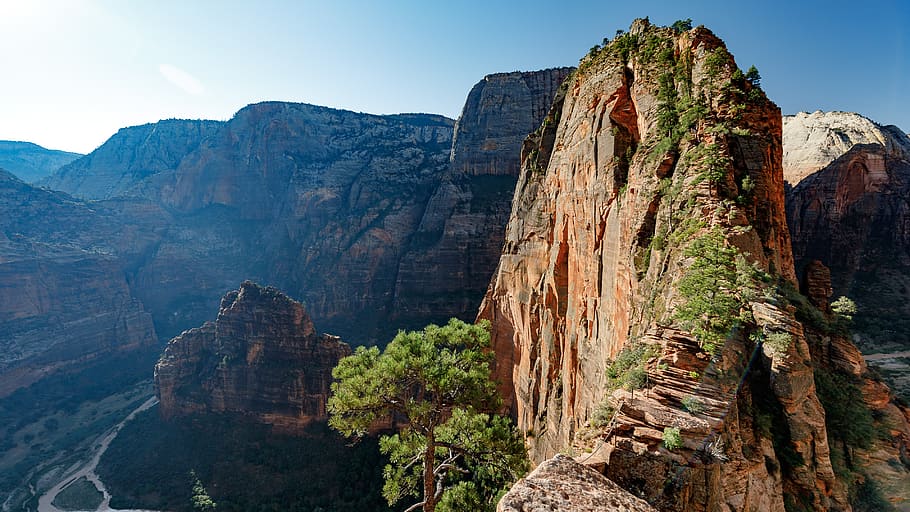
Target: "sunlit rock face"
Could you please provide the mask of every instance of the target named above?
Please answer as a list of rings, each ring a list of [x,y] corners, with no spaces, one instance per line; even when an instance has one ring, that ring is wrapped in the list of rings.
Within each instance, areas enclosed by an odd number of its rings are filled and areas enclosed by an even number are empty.
[[[910,324],[907,320],[910,309],[910,211],[905,200],[910,192],[910,138],[894,126],[883,127],[856,114],[837,113],[802,115],[790,120],[785,131],[785,149],[788,131],[793,131],[792,139],[824,139],[815,154],[832,153],[832,159],[818,159],[823,164],[815,172],[803,178],[787,191],[787,211],[797,269],[801,274],[812,260],[818,260],[830,269],[834,297],[847,296],[855,300],[859,309],[854,327],[861,348],[867,352],[889,352],[906,350]],[[835,134],[851,132],[844,125],[867,127],[866,135],[843,141]],[[804,116],[803,124],[813,121],[808,132],[799,123]],[[794,123],[800,130],[790,129]]]
[[[556,511],[567,512],[599,512],[604,511],[653,512],[657,510],[641,499],[636,497],[591,468],[578,463],[566,456],[559,454],[541,464],[525,478],[516,483],[500,501],[497,507],[498,512]]]
[[[674,312],[685,300],[679,285],[697,256],[686,252],[692,241],[712,232],[722,232],[725,245],[782,282],[795,286],[796,278],[784,207],[780,110],[740,74],[721,40],[702,27],[679,33],[638,20],[627,33],[584,59],[558,95],[548,118],[525,143],[522,166],[500,263],[479,314],[492,323],[498,377],[536,462],[565,450],[591,450],[578,459],[601,467],[614,482],[667,510],[784,510],[784,495],[801,495],[818,510],[848,508],[845,486],[837,480],[830,461],[824,411],[815,393],[811,360],[803,328],[786,306],[759,294],[742,304],[752,318],[710,356],[674,319]],[[640,344],[650,347],[638,364],[646,374],[642,391],[615,385],[607,369],[618,356]],[[775,406],[772,416],[790,435],[785,444],[774,440],[756,426],[754,411],[766,402]],[[785,333],[789,343],[777,350],[757,345],[748,329]],[[665,117],[672,100],[684,129],[675,141]],[[671,452],[663,448],[665,431],[678,427],[683,447]],[[797,467],[780,466],[781,453],[794,450],[805,463]],[[603,403],[611,406],[600,427],[592,428],[592,421]]]
[[[801,112],[793,116],[784,116],[782,137],[784,150],[783,157],[784,178],[791,186],[795,186],[806,177],[826,167],[857,145],[866,144],[881,146],[886,154],[898,159],[910,153],[910,138],[895,126],[882,126],[867,118],[855,113],[843,112],[825,112],[817,111],[812,113]]]
[[[341,358],[350,354],[350,348],[337,337],[318,333],[302,305],[273,288],[260,286],[248,281],[224,297],[216,320],[185,332],[170,341],[155,369],[156,392],[160,401],[160,413],[166,418],[196,413],[225,412],[240,414],[285,432],[300,433],[310,423],[327,420],[326,405],[332,380],[331,372]]]
[[[58,172],[47,184],[86,198],[100,199],[127,218],[125,224],[154,240],[128,254],[128,281],[153,317],[160,336],[168,338],[205,320],[224,292],[245,278],[279,286],[301,300],[321,326],[356,343],[386,343],[399,328],[416,328],[455,316],[470,320],[476,311],[498,259],[518,169],[521,140],[540,123],[567,68],[489,75],[475,86],[457,123],[441,116],[421,114],[378,116],[303,104],[272,102],[249,105],[227,122],[170,120],[121,130],[96,151]]]

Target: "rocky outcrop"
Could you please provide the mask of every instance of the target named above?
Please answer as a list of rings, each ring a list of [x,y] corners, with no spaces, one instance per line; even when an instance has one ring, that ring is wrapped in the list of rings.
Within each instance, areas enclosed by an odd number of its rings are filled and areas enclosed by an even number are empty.
[[[861,352],[849,339],[843,325],[844,320],[828,307],[831,297],[830,271],[820,262],[816,260],[809,263],[804,270],[803,292],[818,309],[815,319],[806,322],[806,335],[817,381],[827,387],[827,404],[823,400],[830,423],[828,427],[833,456],[840,460],[840,472],[864,480],[872,479],[881,491],[881,496],[895,505],[906,507],[910,502],[910,467],[907,463],[907,455],[910,451],[910,411],[903,402],[895,399],[895,395],[879,377],[870,372]],[[874,421],[877,432],[873,436],[870,427]]]
[[[161,414],[166,418],[194,413],[223,412],[242,414],[285,432],[301,432],[310,422],[327,420],[326,405],[332,379],[331,372],[341,358],[351,353],[349,347],[336,336],[318,334],[303,306],[277,290],[247,281],[240,288],[225,295],[216,320],[185,332],[170,341],[155,369],[155,382]]]
[[[107,199],[119,196],[140,194],[135,189],[140,183],[159,172],[176,169],[181,160],[206,138],[216,133],[224,123],[216,121],[171,119],[143,125],[123,128],[93,152],[59,169],[52,175],[40,181],[41,185],[68,193],[82,199]]]
[[[575,461],[564,455],[557,455],[538,466],[534,471],[514,485],[498,504],[497,512],[546,512],[551,511],[572,512],[656,512],[655,508],[651,507],[647,502],[636,497],[596,471]]]
[[[910,332],[910,324],[907,320],[910,309],[910,243],[910,211],[904,199],[910,191],[910,139],[896,128],[873,125],[883,139],[879,142],[856,144],[818,171],[800,182],[787,193],[787,212],[797,270],[801,270],[812,261],[817,259],[830,269],[834,296],[848,296],[857,303],[858,311],[854,328],[862,349],[867,352],[907,351],[905,340]],[[837,128],[820,126],[817,131],[831,132]]]
[[[48,374],[114,353],[148,348],[157,341],[150,316],[129,288],[124,270],[111,252],[118,225],[103,212],[92,210],[64,195],[34,188],[0,170],[0,355],[0,397],[33,382]]]
[[[455,173],[467,175],[502,175],[517,176],[520,164],[519,153],[523,139],[538,127],[548,112],[556,90],[573,68],[553,68],[540,71],[526,72],[499,73],[486,76],[472,88],[457,122],[451,152],[452,168]]]
[[[309,105],[274,102],[252,105],[240,111],[216,136],[208,139],[173,171],[155,176],[155,187],[147,193],[185,218],[201,215],[219,215],[249,243],[232,260],[235,266],[246,269],[247,275],[278,285],[300,298],[320,324],[360,343],[389,336],[398,265],[411,242],[429,199],[446,168],[453,122],[441,116],[425,115],[375,116]]]
[[[395,290],[394,319],[403,327],[418,328],[430,321],[443,321],[447,318],[474,315],[498,262],[518,174],[522,139],[542,123],[559,86],[572,68],[556,68],[539,71],[491,74],[474,86],[456,123],[449,169],[430,198],[408,252],[399,265]]]
[[[26,182],[34,182],[49,175],[62,166],[68,164],[82,156],[81,154],[55,150],[49,150],[31,142],[0,141],[0,168],[9,172]]]
[[[810,114],[803,112],[783,118],[783,139],[784,153],[783,158],[784,178],[791,186],[795,186],[806,177],[826,167],[855,146],[861,144],[871,144],[881,146],[893,157],[900,158],[900,154],[910,154],[910,139],[896,126],[882,126],[856,113],[816,111]]]
[[[591,463],[603,464],[610,479],[666,510],[784,510],[784,496],[796,496],[811,509],[848,509],[845,486],[837,480],[831,465],[823,410],[816,395],[804,331],[762,272],[783,283],[796,283],[784,209],[780,110],[741,74],[721,41],[703,27],[680,33],[638,20],[631,30],[583,59],[539,130],[528,139],[501,260],[479,315],[492,323],[498,374],[536,461],[570,447],[592,451]],[[663,436],[678,431],[680,447],[667,450]],[[756,417],[774,417],[772,432],[762,429]],[[728,272],[725,285],[718,284],[719,271]],[[771,334],[778,344],[756,342]],[[801,464],[788,464],[788,455],[795,453]]]

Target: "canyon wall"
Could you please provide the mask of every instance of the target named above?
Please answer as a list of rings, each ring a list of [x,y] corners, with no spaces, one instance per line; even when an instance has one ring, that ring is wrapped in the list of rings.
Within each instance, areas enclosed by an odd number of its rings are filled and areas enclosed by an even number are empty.
[[[117,258],[112,255],[118,224],[103,211],[92,210],[65,195],[34,188],[0,170],[0,350],[0,397],[31,383],[46,375],[114,353],[149,348],[157,341],[151,318],[128,285],[126,275]]]
[[[82,197],[102,200],[96,205],[115,211],[125,227],[148,236],[147,243],[133,247],[117,241],[114,253],[122,258],[131,288],[152,315],[160,336],[167,338],[203,322],[222,294],[235,283],[248,278],[278,286],[299,297],[321,326],[356,343],[385,342],[400,328],[418,328],[428,323],[473,316],[497,262],[515,183],[521,140],[539,122],[568,68],[535,72],[498,74],[484,78],[475,88],[460,118],[456,142],[454,122],[441,116],[418,114],[377,116],[302,104],[270,102],[247,106],[225,123],[171,120],[122,130],[97,150],[58,172],[45,183]]]
[[[787,212],[797,270],[801,273],[810,262],[817,260],[830,268],[834,297],[846,296],[855,301],[857,308],[852,327],[854,340],[866,355],[874,354],[875,366],[903,400],[910,400],[910,365],[901,357],[910,347],[907,340],[910,335],[910,277],[910,212],[905,199],[910,192],[910,138],[896,127],[879,125],[856,114],[818,112],[810,115],[801,114],[787,122],[784,132],[785,150],[790,144],[800,151],[800,159],[789,162],[794,171],[806,167],[806,161],[819,166],[817,171],[804,177],[787,191]],[[818,141],[818,146],[799,147],[801,141]],[[854,134],[861,131],[864,135],[842,139],[841,134]]]
[[[170,119],[144,125],[122,128],[99,147],[87,155],[70,163],[39,182],[42,186],[65,192],[77,198],[97,200],[127,195],[138,195],[135,187],[151,176],[163,171],[175,169],[183,158],[207,137],[213,135],[224,123],[216,121]]]
[[[34,143],[13,141],[0,141],[0,168],[10,172],[23,181],[31,183],[48,176],[61,167],[72,162],[82,156],[81,154],[63,151],[46,149]]]
[[[680,33],[639,20],[603,48],[594,48],[566,83],[540,129],[527,139],[501,261],[479,315],[492,322],[498,376],[535,461],[565,450],[588,451],[578,459],[600,466],[618,484],[665,510],[782,510],[795,504],[817,510],[848,510],[847,485],[834,474],[823,410],[817,395],[806,331],[795,318],[792,294],[796,277],[785,214],[780,111],[738,68],[721,41],[702,27]]]
[[[522,140],[543,121],[558,88],[572,68],[554,68],[540,71],[490,74],[473,87],[456,124],[449,168],[430,198],[408,251],[399,264],[395,290],[394,317],[400,326],[415,329],[423,327],[428,320],[442,322],[453,316],[467,320],[474,315],[498,262],[518,174]]]
[[[816,111],[812,113],[801,112],[795,115],[783,117],[783,139],[784,153],[783,158],[784,178],[791,186],[795,186],[806,177],[826,167],[855,146],[861,144],[870,144],[882,146],[887,153],[898,158],[903,154],[910,154],[910,139],[896,126],[882,126],[856,113]]]
[[[318,333],[302,305],[275,289],[246,281],[236,290],[224,295],[216,320],[186,331],[169,342],[155,369],[155,382],[161,416],[168,418],[196,413],[227,412],[245,415],[283,432],[300,433],[310,423],[327,420],[326,405],[332,379],[331,372],[341,358],[350,354],[350,348],[337,337]]]

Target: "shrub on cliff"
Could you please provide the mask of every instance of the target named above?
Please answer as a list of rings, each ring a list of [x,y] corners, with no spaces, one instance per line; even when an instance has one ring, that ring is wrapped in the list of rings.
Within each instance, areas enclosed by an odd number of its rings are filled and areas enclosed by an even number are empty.
[[[385,482],[383,493],[391,505],[409,496],[423,499],[405,510],[493,510],[498,494],[527,471],[528,463],[522,441],[508,419],[488,412],[499,410],[500,401],[490,374],[492,357],[488,324],[472,325],[453,319],[445,327],[431,325],[420,331],[399,333],[381,354],[377,347],[361,347],[352,355],[341,360],[333,372],[337,382],[332,385],[333,396],[329,400],[330,425],[346,436],[364,436],[378,420],[391,417],[401,426],[395,435],[383,435],[380,440],[381,451],[391,459],[384,472]]]

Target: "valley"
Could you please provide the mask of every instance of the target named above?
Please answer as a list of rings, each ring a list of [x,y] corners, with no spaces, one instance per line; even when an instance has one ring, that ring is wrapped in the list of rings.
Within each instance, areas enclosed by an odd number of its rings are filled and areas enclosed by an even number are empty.
[[[402,417],[373,418],[360,437],[347,439],[328,426],[339,361],[368,347],[382,348],[399,332],[454,319],[489,322],[495,384],[536,471],[503,496],[500,507],[585,511],[614,502],[645,511],[910,511],[910,202],[910,138],[902,129],[847,112],[782,113],[753,66],[745,72],[721,37],[687,19],[662,27],[644,18],[596,45],[573,67],[487,74],[468,91],[459,117],[417,113],[378,115],[290,101],[252,102],[224,120],[169,120],[123,128],[86,156],[0,142],[0,200],[0,510],[129,512],[219,510],[400,510],[388,504],[389,450],[376,437],[400,429]],[[419,456],[405,467],[418,496]]]

